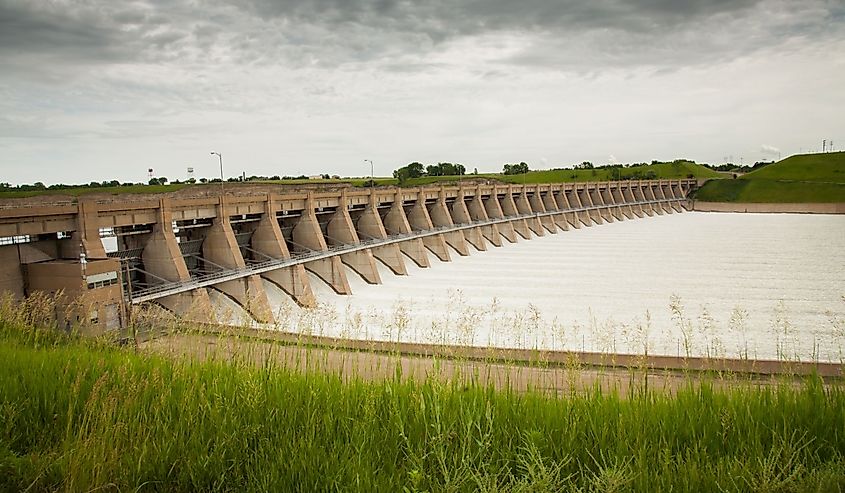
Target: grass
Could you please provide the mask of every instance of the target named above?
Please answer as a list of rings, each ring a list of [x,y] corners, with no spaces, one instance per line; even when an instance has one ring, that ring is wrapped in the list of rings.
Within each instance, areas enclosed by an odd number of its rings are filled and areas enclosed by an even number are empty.
[[[791,157],[741,176],[734,180],[708,181],[695,195],[696,200],[716,202],[775,203],[822,203],[845,202],[845,152],[799,155]]]
[[[638,389],[626,395],[597,390],[559,397],[538,391],[493,390],[479,380],[459,381],[391,379],[376,383],[349,376],[300,371],[268,364],[180,359],[141,354],[99,340],[86,340],[40,328],[48,312],[30,303],[16,307],[6,299],[0,311],[0,490],[139,491],[581,491],[844,491],[845,482],[845,393],[839,383],[826,385],[816,378],[761,387],[745,384],[721,391],[707,382],[690,385],[673,394]]]
[[[783,160],[744,175],[742,179],[757,180],[773,180],[806,181],[845,184],[845,152],[836,152],[834,153],[820,153],[791,156]]]
[[[48,195],[58,195],[79,196],[88,194],[99,193],[114,194],[159,193],[171,192],[179,190],[189,185],[186,184],[171,184],[169,185],[135,185],[115,187],[87,187],[47,190],[38,190],[26,191],[10,190],[0,191],[0,199],[5,198],[21,198]]]
[[[845,184],[802,182],[791,182],[761,179],[738,179],[732,180],[708,181],[695,195],[695,200],[714,202],[767,203],[822,203],[845,202]]]
[[[579,170],[560,169],[531,171],[523,175],[504,175],[500,173],[484,173],[478,175],[423,177],[408,180],[403,186],[412,187],[440,183],[448,183],[479,179],[487,179],[516,184],[560,183],[573,182],[604,181],[616,179],[610,169]],[[139,185],[115,187],[75,188],[37,191],[0,191],[0,198],[20,198],[47,195],[60,195],[77,196],[96,193],[114,194],[155,193],[174,192],[194,185],[182,184],[168,185]],[[678,161],[671,163],[662,163],[621,169],[621,179],[645,178],[647,173],[653,173],[653,179],[677,179],[691,176],[695,178],[718,178],[724,176],[699,164],[683,161]],[[234,182],[227,182],[225,187],[239,187],[251,184],[312,185],[349,185],[363,188],[370,178],[345,178],[343,179],[302,179],[262,181],[244,183]],[[392,178],[378,177],[374,180],[377,186],[399,186],[398,180]]]
[[[521,184],[559,183],[605,181],[617,180],[613,169],[556,169],[530,171],[526,174],[516,175],[506,175],[495,173],[474,175],[435,177],[424,177],[408,180],[407,186],[416,186],[440,182],[455,182],[461,179],[466,180],[475,178],[492,179],[508,183]],[[643,180],[649,173],[653,173],[653,179],[678,179],[690,177],[697,178],[720,178],[724,175],[697,164],[685,161],[661,163],[619,169],[621,179],[636,179],[640,176]]]

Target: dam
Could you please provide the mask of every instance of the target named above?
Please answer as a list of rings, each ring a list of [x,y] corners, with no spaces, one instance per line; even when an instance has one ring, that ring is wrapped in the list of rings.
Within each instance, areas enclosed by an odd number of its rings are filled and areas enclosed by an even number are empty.
[[[219,292],[244,308],[256,322],[271,323],[274,317],[261,279],[276,285],[298,304],[309,308],[316,302],[308,271],[339,295],[351,294],[346,266],[368,284],[381,284],[383,270],[376,266],[381,262],[393,275],[407,275],[409,261],[417,268],[428,268],[432,261],[450,262],[454,255],[462,256],[572,229],[687,210],[689,193],[699,185],[695,179],[524,185],[478,183],[410,188],[383,187],[368,189],[307,190],[256,192],[244,187],[231,188],[224,193],[187,197],[121,195],[103,198],[12,204],[0,207],[0,289],[20,298],[39,292],[60,296],[66,323],[84,322],[105,330],[127,325],[133,305],[153,303],[187,319],[215,322],[208,290]],[[106,252],[102,239],[113,238],[117,249]]]

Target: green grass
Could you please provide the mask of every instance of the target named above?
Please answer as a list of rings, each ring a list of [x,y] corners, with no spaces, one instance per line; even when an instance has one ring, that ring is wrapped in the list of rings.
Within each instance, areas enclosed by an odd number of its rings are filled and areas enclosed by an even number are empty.
[[[771,180],[804,181],[835,183],[845,185],[845,152],[837,152],[833,153],[821,153],[791,156],[785,159],[742,176],[742,179],[753,180]]]
[[[518,393],[455,381],[394,379],[378,383],[319,373],[303,373],[270,365],[170,359],[31,328],[21,315],[10,315],[8,303],[0,315],[0,490],[27,491],[410,491],[844,491],[845,479],[845,393],[839,384],[825,386],[816,378],[770,387],[744,383],[728,390],[717,390],[709,383],[692,384],[673,395],[641,389],[624,396],[598,390],[559,397],[537,392]]]
[[[697,191],[695,199],[700,201],[721,202],[757,203],[822,203],[845,202],[845,184],[801,182],[791,182],[759,179],[749,180],[739,179],[735,180],[721,180],[717,182],[710,181]]]
[[[836,153],[814,154],[793,156],[731,180],[708,181],[695,195],[695,200],[719,202],[772,203],[822,203],[845,202],[845,151]]]
[[[476,175],[423,177],[408,180],[403,186],[413,187],[441,183],[457,183],[463,180],[482,179],[490,179],[508,183],[523,184],[606,181],[615,179],[611,170],[603,169],[593,170],[553,170],[531,171],[524,175],[504,175],[500,173],[485,173]],[[118,194],[173,192],[193,185],[183,184],[169,185],[139,185],[115,187],[76,188],[36,191],[0,191],[0,198],[20,198],[47,195],[61,195],[78,196],[95,193]],[[621,178],[626,179],[645,178],[650,171],[654,174],[654,179],[676,179],[691,176],[695,178],[719,178],[724,176],[698,164],[682,161],[671,163],[662,163],[621,169]],[[244,183],[234,182],[227,182],[226,187],[250,186],[249,184],[268,184],[299,185],[303,184],[338,185],[348,184],[357,187],[363,187],[370,178],[345,178],[343,179],[312,179],[268,180]],[[384,177],[375,177],[376,186],[399,186],[398,180]],[[217,183],[209,186],[219,186]]]
[[[118,195],[123,194],[152,193],[163,193],[176,191],[190,185],[184,184],[171,184],[169,185],[137,185],[114,187],[70,188],[64,189],[24,191],[10,190],[0,191],[0,199],[5,198],[21,198],[46,195],[59,195],[78,196],[96,193],[102,193]]]

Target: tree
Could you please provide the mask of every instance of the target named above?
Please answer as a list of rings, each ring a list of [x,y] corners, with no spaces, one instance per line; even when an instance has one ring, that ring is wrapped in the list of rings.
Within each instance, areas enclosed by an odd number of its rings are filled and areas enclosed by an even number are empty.
[[[426,168],[426,174],[429,176],[442,176],[444,175],[443,170],[440,165],[428,165]]]
[[[422,176],[425,174],[425,170],[422,164],[418,162],[413,162],[403,167],[393,171],[393,176],[398,180],[400,184],[412,178],[417,178]]]
[[[524,162],[521,162],[517,164],[505,164],[503,168],[503,174],[507,175],[526,174],[529,170],[528,164]]]

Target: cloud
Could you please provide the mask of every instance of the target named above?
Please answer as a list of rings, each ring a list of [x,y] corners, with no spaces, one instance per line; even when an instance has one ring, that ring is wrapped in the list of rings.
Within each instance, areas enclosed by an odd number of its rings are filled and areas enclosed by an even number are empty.
[[[668,0],[596,0],[589,2],[570,0],[480,0],[458,1],[434,0],[207,0],[195,2],[163,0],[151,3],[86,0],[76,2],[35,0],[0,0],[0,60],[69,64],[146,62],[157,63],[311,66],[332,67],[377,63],[394,72],[429,71],[433,56],[447,52],[457,44],[465,50],[477,41],[492,37],[519,38],[521,49],[486,55],[482,61],[508,66],[534,66],[554,70],[581,71],[622,66],[681,67],[721,59],[733,59],[751,51],[779,45],[795,37],[818,36],[836,29],[845,11],[842,3],[823,0],[698,0],[679,2]]]
[[[781,150],[779,148],[769,145],[763,144],[760,149],[760,152],[765,155],[774,156],[778,156],[781,154]]]
[[[67,162],[99,163],[108,171],[117,155],[146,171],[150,160],[183,164],[207,153],[209,145],[250,157],[243,166],[266,166],[265,174],[298,174],[306,169],[274,169],[281,164],[342,173],[346,162],[355,174],[362,154],[381,162],[460,161],[483,170],[507,160],[557,164],[584,161],[602,162],[612,149],[621,162],[684,157],[709,160],[713,154],[751,155],[746,142],[776,142],[789,153],[805,145],[803,135],[821,135],[838,119],[843,96],[838,84],[845,64],[831,55],[845,48],[845,4],[835,0],[590,0],[450,0],[0,0],[0,142],[6,162],[43,162],[64,171]],[[19,168],[38,175],[34,165]],[[726,124],[742,131],[725,132]]]

